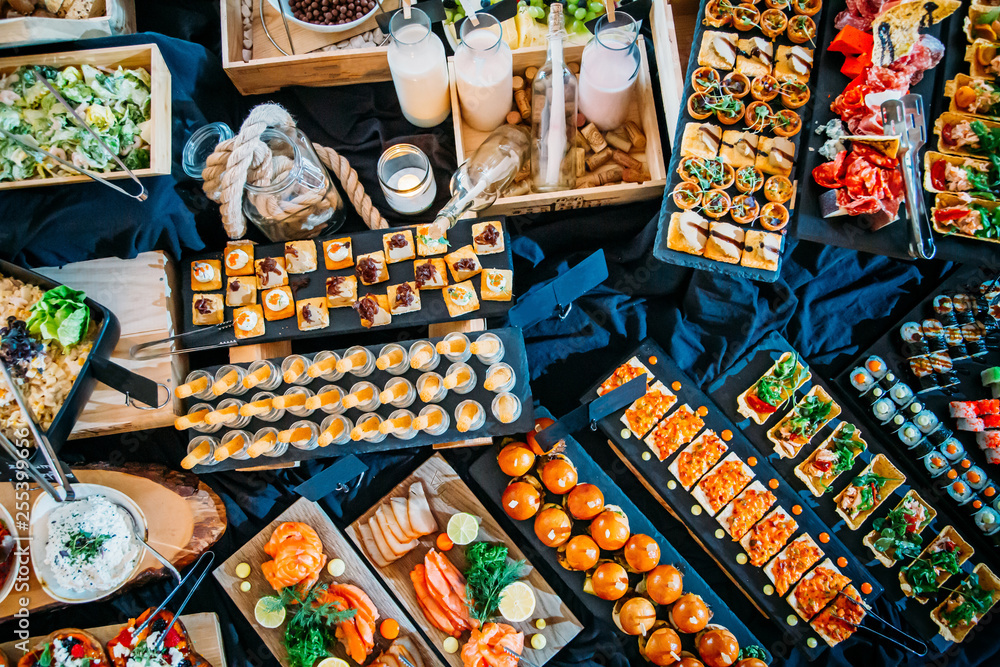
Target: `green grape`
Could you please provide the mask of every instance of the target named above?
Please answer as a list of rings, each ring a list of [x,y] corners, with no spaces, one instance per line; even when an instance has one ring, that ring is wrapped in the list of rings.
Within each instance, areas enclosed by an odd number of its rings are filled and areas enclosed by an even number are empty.
[[[582,8],[578,8],[573,12],[573,16],[578,20],[583,20],[587,14],[586,10]]]
[[[592,11],[587,11],[586,14],[585,18],[583,20],[586,22],[593,21],[599,14]]]
[[[570,15],[574,14],[577,8],[577,4],[575,3],[568,3],[566,7],[566,15]]]
[[[446,18],[445,22],[448,23],[453,23],[454,21],[454,15],[452,10],[447,8],[445,10]]]
[[[599,14],[604,12],[604,7],[603,3],[599,2],[589,2],[588,6],[589,12],[596,13],[594,14]]]
[[[531,7],[529,10],[531,16],[536,19],[540,19],[544,18],[545,14],[544,10],[540,7]]]

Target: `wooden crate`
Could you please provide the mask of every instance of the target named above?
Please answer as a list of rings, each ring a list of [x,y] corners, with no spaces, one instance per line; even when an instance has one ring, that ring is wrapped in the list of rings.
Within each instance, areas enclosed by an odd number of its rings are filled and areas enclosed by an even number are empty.
[[[150,167],[132,171],[138,177],[169,174],[171,167],[171,76],[156,44],[138,45],[0,58],[0,74],[6,74],[24,65],[40,65],[62,68],[72,65],[88,64],[93,66],[116,67],[144,67],[149,71],[151,79],[151,116]],[[0,182],[0,190],[88,182],[92,182],[88,176],[79,175]],[[130,178],[125,171],[113,171],[101,175],[107,179]]]
[[[134,33],[136,29],[134,0],[95,0],[88,18],[80,19],[25,17],[0,20],[0,45],[6,47],[79,40],[115,35]]]
[[[621,183],[549,193],[533,193],[517,196],[501,196],[494,204],[477,215],[514,215],[622,204],[639,201],[662,198],[666,183],[666,170],[657,121],[656,109],[650,73],[643,38],[639,37],[640,64],[638,78],[635,87],[635,101],[628,118],[640,125],[646,137],[645,160],[651,179],[643,183]],[[449,58],[450,89],[457,161],[461,165],[490,134],[470,128],[463,122],[457,88],[454,58]],[[513,54],[513,71],[521,76],[528,66],[542,67],[546,59],[546,48],[542,47],[521,48]],[[574,46],[565,48],[564,54],[567,62],[580,64],[584,47]]]

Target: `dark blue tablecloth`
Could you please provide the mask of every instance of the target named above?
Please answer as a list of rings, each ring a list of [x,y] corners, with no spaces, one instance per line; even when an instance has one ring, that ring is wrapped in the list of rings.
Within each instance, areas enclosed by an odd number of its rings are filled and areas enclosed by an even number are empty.
[[[697,381],[708,382],[771,330],[783,333],[821,375],[836,371],[935,286],[950,267],[939,263],[916,265],[813,244],[791,242],[780,281],[770,286],[661,264],[650,256],[659,202],[511,219],[508,224],[515,233],[516,292],[521,294],[603,247],[611,272],[605,284],[580,300],[568,319],[542,322],[526,331],[535,395],[557,415],[576,407],[579,392],[645,336],[654,336]],[[353,162],[378,205],[382,201],[374,175],[374,163],[384,144],[414,135],[435,161],[442,198],[454,158],[450,121],[430,131],[418,131],[402,119],[390,84],[291,90],[259,98],[239,98],[218,64],[218,3],[196,0],[138,3],[140,27],[176,36],[152,34],[72,45],[77,47],[152,41],[159,46],[172,73],[175,174],[147,180],[151,199],[139,205],[92,184],[6,192],[0,199],[0,255],[30,265],[48,265],[101,256],[131,256],[148,249],[164,249],[177,256],[224,242],[217,215],[177,165],[185,136],[205,122],[221,120],[236,128],[248,108],[267,99],[285,104],[311,138],[339,150]],[[805,664],[801,654],[783,645],[774,626],[757,612],[684,531],[637,483],[599,437],[582,433],[579,439],[656,524],[755,631],[781,664]],[[296,499],[292,488],[322,469],[326,462],[313,462],[295,470],[271,473],[222,473],[203,478],[225,500],[230,526],[216,549],[219,563]],[[183,439],[170,429],[72,442],[63,451],[70,462],[129,460],[176,464],[183,452]],[[430,454],[427,450],[363,457],[371,472],[347,495],[330,494],[322,503],[340,525],[347,525]],[[608,618],[593,619],[571,591],[560,591],[587,628],[551,665],[639,664],[634,641],[616,632]],[[215,611],[221,616],[229,665],[274,665],[273,658],[225,594],[210,578],[193,600],[189,611]],[[159,601],[168,587],[160,583],[105,603],[34,616],[31,631],[38,634],[69,625],[84,627],[120,621]],[[817,665],[903,665],[903,655],[854,638],[843,648],[826,652]],[[966,666],[997,664],[1000,642],[987,628],[966,650],[906,663]],[[462,472],[481,450],[456,450],[446,456]],[[219,362],[220,353],[193,358],[192,366]],[[879,613],[897,619],[896,611],[879,604]],[[316,340],[313,345],[336,347],[338,340]],[[359,229],[362,223],[352,214],[347,225]]]

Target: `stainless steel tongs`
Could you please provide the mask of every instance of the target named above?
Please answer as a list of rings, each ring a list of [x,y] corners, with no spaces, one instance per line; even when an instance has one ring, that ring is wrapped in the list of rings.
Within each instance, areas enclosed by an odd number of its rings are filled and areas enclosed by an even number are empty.
[[[902,172],[907,213],[910,223],[910,236],[908,244],[908,252],[911,257],[928,260],[935,256],[936,249],[929,217],[919,175],[919,150],[926,142],[927,135],[922,97],[918,94],[908,94],[897,100],[886,100],[881,106],[884,136],[898,136],[900,140],[899,159]]]
[[[214,552],[209,551],[202,554],[184,577],[179,580],[175,588],[170,592],[159,606],[148,616],[144,622],[133,631],[132,636],[137,636],[149,626],[175,595],[193,575],[205,561],[204,569],[195,581],[187,595],[178,608],[173,617],[175,621],[180,617],[194,593],[204,578],[209,572],[214,561]],[[154,647],[154,652],[161,650],[163,643],[168,632],[165,630],[160,633]]]
[[[896,638],[865,625],[856,624],[842,618],[838,619],[846,624],[874,637],[887,641],[901,648],[918,656],[924,656],[927,652],[927,645],[922,641],[903,632],[875,613],[870,606],[860,600],[850,596],[841,589],[835,597],[839,596],[860,607],[866,612],[866,616],[874,619],[882,624],[886,630],[890,630],[899,636]]]
[[[237,343],[235,336],[231,339],[224,340],[210,345],[181,349],[156,351],[146,354],[140,354],[143,350],[168,344],[175,340],[179,340],[188,336],[226,330],[233,327],[233,320],[228,320],[217,325],[194,330],[161,339],[134,345],[130,348],[129,355],[133,360],[146,360],[175,355],[213,349],[223,346],[233,345]]]
[[[116,152],[112,151],[96,132],[89,125],[57,91],[49,82],[38,67],[32,67],[33,71],[39,80],[48,90],[69,112],[76,122],[94,138],[98,143],[140,188],[139,194],[132,194],[98,174],[73,164],[55,155],[49,151],[41,147],[33,137],[20,137],[0,128],[0,134],[20,145],[28,151],[40,152],[65,167],[88,177],[110,188],[139,201],[144,201],[148,196],[145,187],[135,174],[123,163]]]

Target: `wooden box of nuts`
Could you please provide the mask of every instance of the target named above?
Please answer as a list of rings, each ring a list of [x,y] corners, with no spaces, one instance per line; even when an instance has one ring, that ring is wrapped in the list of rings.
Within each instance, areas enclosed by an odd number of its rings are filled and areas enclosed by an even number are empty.
[[[136,29],[134,0],[28,0],[3,0],[0,18],[0,46],[7,47],[80,40],[115,35],[134,33]]]
[[[531,193],[530,170],[525,168],[492,206],[482,213],[511,215],[611,205],[662,198],[666,182],[666,172],[646,51],[641,35],[639,41],[640,63],[633,104],[628,119],[622,128],[604,133],[588,122],[581,127],[573,150],[577,153],[577,188],[563,192]],[[546,47],[521,48],[514,53],[513,63],[515,92],[513,106],[507,121],[531,126],[531,79],[546,60]],[[489,134],[471,128],[463,122],[457,88],[454,58],[450,58],[451,102],[458,164],[468,158]],[[584,47],[574,46],[565,48],[564,56],[572,71],[578,73]]]

